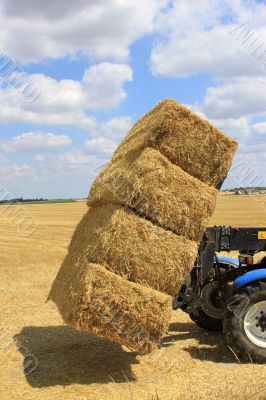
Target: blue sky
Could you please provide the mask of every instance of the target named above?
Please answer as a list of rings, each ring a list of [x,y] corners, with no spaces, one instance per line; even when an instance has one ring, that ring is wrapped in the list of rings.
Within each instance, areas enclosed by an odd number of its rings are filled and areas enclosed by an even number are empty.
[[[233,167],[223,187],[266,184],[264,180],[266,165],[266,7],[265,1],[239,1],[199,0],[196,7],[184,0],[148,0],[144,2],[129,0],[101,0],[97,2],[87,0],[43,2],[39,0],[0,0],[0,147],[1,185],[13,196],[54,198],[85,197],[96,172],[109,158],[117,145],[133,123],[160,100],[170,97],[187,106],[237,140],[240,145]]]

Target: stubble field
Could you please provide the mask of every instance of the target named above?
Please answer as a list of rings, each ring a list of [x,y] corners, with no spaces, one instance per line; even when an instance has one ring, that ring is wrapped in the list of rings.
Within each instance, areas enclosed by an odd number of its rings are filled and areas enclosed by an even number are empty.
[[[266,399],[266,365],[240,364],[225,343],[222,333],[208,333],[199,328],[181,311],[174,312],[171,325],[160,349],[149,355],[141,356],[120,346],[86,333],[78,332],[64,326],[55,306],[46,300],[51,284],[66,253],[68,244],[76,225],[86,210],[86,204],[82,202],[65,204],[29,205],[23,207],[36,222],[36,230],[26,237],[19,232],[19,216],[15,218],[15,211],[19,206],[12,206],[8,212],[0,208],[0,389],[0,400],[32,400],[63,399],[68,400],[133,399],[161,399],[165,400],[188,399]],[[240,226],[266,226],[266,196],[225,196],[219,198],[217,208],[211,224],[228,224]]]

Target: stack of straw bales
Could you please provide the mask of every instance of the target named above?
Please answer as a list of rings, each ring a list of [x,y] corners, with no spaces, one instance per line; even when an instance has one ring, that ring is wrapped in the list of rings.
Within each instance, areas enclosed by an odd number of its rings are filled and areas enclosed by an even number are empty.
[[[50,297],[57,305],[66,323],[76,328],[86,330],[117,342],[144,353],[150,352],[165,333],[171,316],[171,296],[175,295],[195,261],[199,241],[215,208],[218,190],[228,171],[237,145],[234,141],[184,107],[172,100],[164,100],[135,124],[116,151],[112,159],[96,179],[90,191],[88,201],[89,209],[76,229],[70,245],[68,254],[51,289]]]

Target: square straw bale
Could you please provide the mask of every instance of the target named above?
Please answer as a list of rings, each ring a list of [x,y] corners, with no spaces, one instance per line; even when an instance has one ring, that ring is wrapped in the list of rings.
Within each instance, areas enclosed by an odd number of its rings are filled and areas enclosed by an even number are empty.
[[[128,281],[107,270],[102,266],[94,264],[89,264],[80,259],[75,265],[66,263],[63,264],[50,292],[50,297],[57,305],[65,322],[73,328],[86,331],[126,346],[131,349],[145,354],[152,351],[166,332],[171,318],[172,310],[172,302],[171,297],[156,291]]]
[[[84,258],[88,262],[101,264],[111,271],[133,282],[138,283],[170,295],[175,295],[184,281],[187,274],[193,266],[197,255],[197,243],[165,230],[138,216],[123,207],[114,205],[108,205],[90,208],[79,224],[75,232],[70,245],[66,262],[72,272],[72,266],[78,263],[80,258]]]
[[[93,184],[90,191],[88,201],[88,206],[96,206],[111,203],[125,205],[163,227],[188,238],[197,241],[201,240],[203,234],[214,211],[218,193],[216,189],[205,184],[188,174],[179,167],[171,162],[158,151],[148,147],[140,152],[130,153],[109,163],[96,179]]]

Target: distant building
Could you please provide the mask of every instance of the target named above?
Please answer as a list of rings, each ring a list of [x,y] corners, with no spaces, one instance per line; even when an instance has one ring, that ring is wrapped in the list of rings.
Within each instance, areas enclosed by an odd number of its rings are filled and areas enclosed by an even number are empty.
[[[265,195],[266,193],[266,188],[254,187],[245,188],[241,187],[242,188],[238,188],[232,189],[232,194],[239,195],[263,195],[261,194]]]

